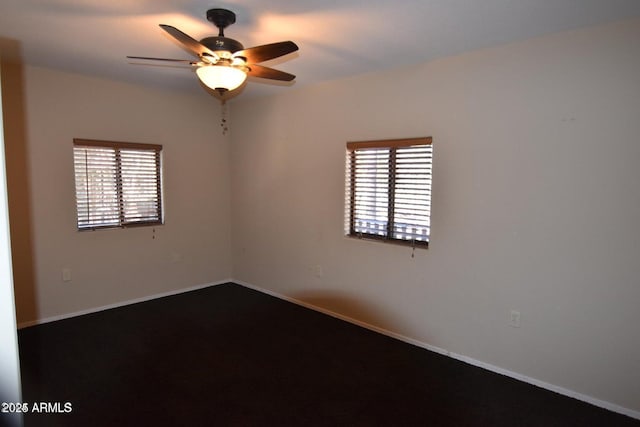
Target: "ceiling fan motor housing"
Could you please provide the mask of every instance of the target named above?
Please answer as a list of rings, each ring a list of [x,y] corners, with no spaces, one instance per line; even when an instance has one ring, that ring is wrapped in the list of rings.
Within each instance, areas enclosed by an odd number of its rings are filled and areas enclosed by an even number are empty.
[[[217,36],[218,37],[208,37],[201,40],[200,39],[200,43],[208,48],[213,51],[227,51],[233,53],[240,50],[244,49],[243,45],[239,42],[235,40],[230,38]]]

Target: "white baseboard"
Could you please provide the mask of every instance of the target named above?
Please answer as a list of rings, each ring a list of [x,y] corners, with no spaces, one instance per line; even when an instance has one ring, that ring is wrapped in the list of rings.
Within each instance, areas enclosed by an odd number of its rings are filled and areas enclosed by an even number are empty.
[[[474,366],[528,383],[557,393],[566,396],[618,413],[640,420],[640,412],[630,409],[580,393],[511,371],[459,354],[454,353],[446,350],[385,329],[358,320],[294,298],[238,280],[232,280],[232,282],[240,285],[275,297],[331,316],[382,334],[399,340],[455,359]]]
[[[114,308],[116,308],[169,296],[175,295],[187,292],[201,289],[226,283],[236,283],[231,279],[193,286],[191,287],[178,289],[161,293],[115,303],[103,306],[91,308],[74,312],[28,321],[22,322],[17,325],[18,329],[24,328],[79,316],[98,312]]]

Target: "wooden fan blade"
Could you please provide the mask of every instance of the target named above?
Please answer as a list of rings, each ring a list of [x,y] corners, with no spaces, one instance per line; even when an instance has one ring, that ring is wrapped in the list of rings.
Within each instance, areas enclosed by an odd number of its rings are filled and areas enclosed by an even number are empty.
[[[132,59],[140,60],[153,61],[157,61],[170,62],[183,63],[191,65],[196,65],[200,63],[191,60],[175,59],[162,58],[148,57],[132,56],[128,56],[125,58]]]
[[[281,42],[258,46],[249,48],[234,52],[233,57],[245,57],[248,64],[258,63],[272,59],[297,51],[298,47],[293,41],[286,41],[285,42]]]
[[[168,33],[184,46],[185,48],[199,57],[205,56],[209,56],[210,58],[219,59],[216,53],[211,50],[196,40],[176,28],[169,25],[161,24],[160,23],[160,27]]]
[[[267,67],[255,64],[250,64],[247,66],[250,70],[246,73],[251,76],[256,77],[275,80],[286,81],[291,81],[295,79],[295,75],[290,74],[282,71]]]

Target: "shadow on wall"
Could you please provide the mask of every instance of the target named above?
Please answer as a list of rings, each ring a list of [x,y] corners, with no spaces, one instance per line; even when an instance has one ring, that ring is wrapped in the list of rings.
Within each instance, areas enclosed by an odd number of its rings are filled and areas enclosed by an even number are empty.
[[[397,317],[389,313],[385,313],[383,309],[374,307],[359,300],[349,296],[336,292],[331,292],[323,290],[318,290],[294,294],[288,296],[293,300],[314,309],[336,315],[343,318],[348,321],[370,328],[379,329],[380,331],[389,332],[404,330],[399,322]]]
[[[33,320],[38,318],[38,309],[36,299],[32,229],[32,217],[30,179],[27,143],[27,138],[24,69],[21,60],[20,42],[10,39],[0,38],[0,58],[2,62],[2,102],[9,212],[12,261],[17,320],[18,324]]]

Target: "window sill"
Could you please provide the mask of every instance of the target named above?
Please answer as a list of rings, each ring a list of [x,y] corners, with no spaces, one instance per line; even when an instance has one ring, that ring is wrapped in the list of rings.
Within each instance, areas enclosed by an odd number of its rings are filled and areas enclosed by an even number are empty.
[[[350,240],[364,241],[369,242],[374,242],[406,247],[421,249],[428,249],[429,245],[429,242],[419,241],[415,242],[411,241],[392,239],[388,239],[383,237],[375,238],[377,237],[368,236],[350,235],[348,234],[343,236]]]

